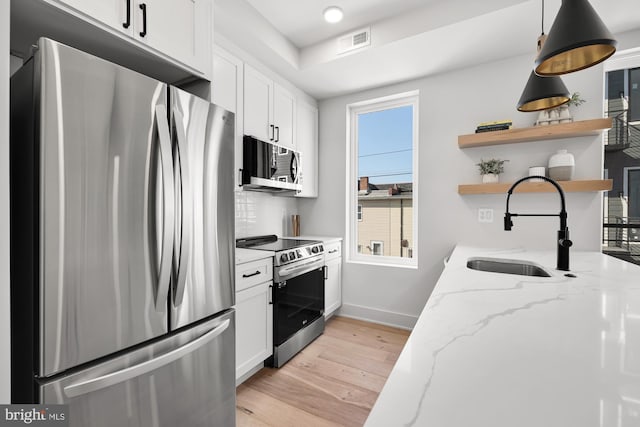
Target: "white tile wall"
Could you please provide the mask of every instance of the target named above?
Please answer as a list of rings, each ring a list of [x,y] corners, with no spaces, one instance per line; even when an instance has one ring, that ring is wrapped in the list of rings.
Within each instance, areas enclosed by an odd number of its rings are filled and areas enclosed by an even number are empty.
[[[270,234],[275,234],[279,236],[290,235],[291,231],[291,215],[298,213],[298,201],[296,198],[251,191],[237,191],[235,194],[235,230],[236,238]]]

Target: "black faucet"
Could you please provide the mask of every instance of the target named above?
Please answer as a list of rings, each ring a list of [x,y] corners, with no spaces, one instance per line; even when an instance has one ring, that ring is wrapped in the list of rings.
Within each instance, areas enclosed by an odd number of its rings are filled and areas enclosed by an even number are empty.
[[[556,181],[543,176],[527,176],[515,182],[508,191],[508,195],[506,201],[506,210],[504,220],[504,227],[505,231],[511,231],[513,224],[510,217],[521,216],[559,216],[560,220],[560,230],[558,231],[557,248],[557,270],[569,271],[569,249],[573,244],[569,237],[569,231],[567,225],[567,216],[564,193]],[[519,184],[530,179],[541,179],[550,183],[557,189],[561,199],[561,210],[559,214],[518,214],[509,212],[509,201],[513,191]]]

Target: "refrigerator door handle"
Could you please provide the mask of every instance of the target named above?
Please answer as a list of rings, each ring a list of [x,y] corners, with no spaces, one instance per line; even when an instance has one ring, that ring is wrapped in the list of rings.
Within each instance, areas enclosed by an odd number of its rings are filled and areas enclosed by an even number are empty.
[[[174,205],[173,163],[170,136],[167,120],[167,111],[165,105],[156,105],[155,110],[155,117],[158,129],[161,163],[163,179],[163,223],[162,244],[160,264],[155,302],[156,310],[161,311],[165,311],[171,274],[173,243],[174,245],[174,234],[173,230],[175,218]]]
[[[138,377],[175,361],[190,353],[195,351],[205,345],[225,331],[230,326],[230,319],[226,319],[225,321],[196,339],[186,344],[160,356],[136,365],[114,372],[109,373],[98,377],[78,382],[64,387],[64,393],[68,398],[72,398],[106,388],[125,381]]]
[[[177,259],[178,265],[178,273],[174,293],[174,305],[178,307],[182,303],[185,290],[188,267],[191,257],[193,217],[192,213],[191,196],[191,187],[189,170],[187,161],[188,157],[187,150],[187,140],[184,128],[183,115],[174,107],[173,114],[177,140],[179,161],[180,191],[181,195],[180,200],[181,211],[180,220],[181,233],[179,258]]]

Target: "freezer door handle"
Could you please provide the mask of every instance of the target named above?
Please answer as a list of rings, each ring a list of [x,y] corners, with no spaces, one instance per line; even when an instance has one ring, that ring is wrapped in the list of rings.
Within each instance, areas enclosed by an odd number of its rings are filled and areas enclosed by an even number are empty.
[[[114,385],[143,375],[156,369],[160,368],[181,358],[186,355],[195,351],[205,345],[224,332],[230,326],[230,319],[226,319],[221,324],[205,333],[198,338],[186,344],[160,356],[136,365],[114,372],[110,373],[94,378],[78,382],[64,387],[64,393],[68,398],[72,398],[106,388]]]
[[[179,162],[178,167],[180,182],[180,217],[177,225],[180,229],[179,253],[176,257],[177,278],[174,291],[174,305],[177,306],[181,305],[184,295],[187,276],[187,271],[191,256],[193,219],[191,202],[192,198],[190,192],[192,187],[189,181],[190,177],[187,151],[188,150],[183,117],[178,108],[173,108],[173,125],[176,132]]]
[[[158,129],[161,163],[163,179],[163,226],[162,241],[160,265],[158,277],[157,290],[155,301],[156,310],[161,311],[165,311],[171,274],[172,260],[172,254],[174,242],[174,235],[173,230],[175,218],[174,206],[175,200],[174,194],[173,171],[173,163],[170,136],[167,119],[167,111],[165,105],[157,105],[155,108],[155,117]]]

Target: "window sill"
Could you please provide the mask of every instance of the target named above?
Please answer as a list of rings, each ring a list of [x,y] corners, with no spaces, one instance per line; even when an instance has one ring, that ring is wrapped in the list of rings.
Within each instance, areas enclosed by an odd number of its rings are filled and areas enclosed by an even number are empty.
[[[350,264],[354,264],[374,266],[378,267],[411,269],[415,270],[419,269],[417,264],[404,264],[396,263],[389,261],[374,261],[359,259],[347,259],[344,263]]]

